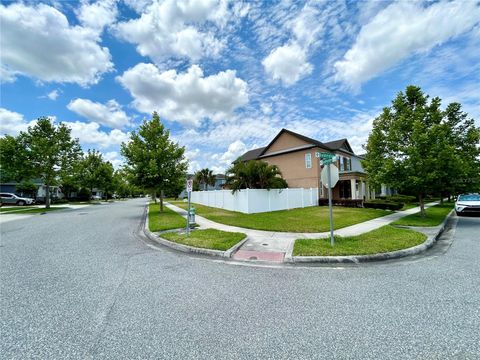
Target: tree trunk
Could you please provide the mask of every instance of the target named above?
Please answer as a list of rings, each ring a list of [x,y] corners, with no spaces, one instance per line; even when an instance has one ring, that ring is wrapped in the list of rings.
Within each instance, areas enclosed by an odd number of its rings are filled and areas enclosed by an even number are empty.
[[[441,196],[440,203],[442,206],[444,203],[444,193],[445,192],[441,191],[440,196]]]
[[[45,204],[45,208],[48,209],[50,208],[50,184],[47,183],[46,185],[46,189]]]
[[[160,212],[163,212],[164,208],[163,210],[163,202],[164,192],[165,191],[161,190],[160,195]]]
[[[152,193],[152,198],[153,198],[155,205],[157,202],[156,189],[155,191],[154,189]]]
[[[426,217],[425,207],[423,194],[420,194],[419,197],[420,211],[421,217]]]

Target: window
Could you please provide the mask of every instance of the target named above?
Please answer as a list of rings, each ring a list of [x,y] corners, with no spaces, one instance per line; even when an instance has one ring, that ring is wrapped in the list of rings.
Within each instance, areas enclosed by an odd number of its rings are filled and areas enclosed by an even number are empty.
[[[305,167],[309,169],[310,168],[312,168],[312,158],[311,153],[307,153],[306,155],[305,153]]]
[[[344,161],[345,158],[341,156],[339,158],[340,171],[344,171],[345,170]]]

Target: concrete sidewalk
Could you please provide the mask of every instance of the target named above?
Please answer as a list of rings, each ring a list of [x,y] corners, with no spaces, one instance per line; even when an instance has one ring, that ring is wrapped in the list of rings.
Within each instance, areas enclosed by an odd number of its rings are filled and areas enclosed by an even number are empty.
[[[296,239],[305,238],[313,239],[322,238],[326,238],[330,236],[330,232],[308,233],[278,232],[249,229],[217,223],[200,216],[196,214],[195,218],[196,222],[202,229],[209,228],[232,232],[241,232],[247,234],[248,239],[238,251],[234,254],[233,258],[240,260],[257,260],[283,262],[286,254],[291,253]],[[406,210],[393,213],[389,215],[339,229],[334,231],[335,235],[346,237],[359,235],[374,230],[391,223],[405,216],[420,212],[420,206]],[[172,204],[165,202],[167,207],[186,218],[187,211]],[[426,208],[436,205],[440,202],[436,201],[425,205]]]

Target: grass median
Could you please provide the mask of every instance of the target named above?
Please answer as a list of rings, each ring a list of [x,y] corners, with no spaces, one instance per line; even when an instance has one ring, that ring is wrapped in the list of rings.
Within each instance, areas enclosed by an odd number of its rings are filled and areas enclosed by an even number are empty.
[[[446,203],[442,205],[437,205],[427,208],[425,217],[421,217],[420,212],[410,215],[404,217],[394,222],[393,225],[412,226],[424,227],[428,227],[440,225],[445,218],[450,212],[453,208],[454,204],[453,202]]]
[[[60,210],[69,209],[68,207],[52,207],[47,209],[43,207],[39,208],[40,207],[37,207],[33,208],[25,208],[14,211],[3,212],[1,213],[12,214],[31,214],[42,213]]]
[[[32,209],[36,209],[36,207],[31,207],[25,206],[27,207],[16,206],[18,207],[10,207],[6,208],[2,207],[0,209],[0,213],[6,213],[20,211]]]
[[[389,252],[403,249],[415,246],[423,243],[426,239],[426,235],[412,230],[399,228],[387,225],[380,228],[361,235],[350,237],[335,237],[335,244],[332,248],[330,244],[330,239],[300,239],[296,240],[293,253],[294,256],[331,256],[354,255],[365,255]]]
[[[246,237],[246,234],[234,232],[227,232],[214,229],[204,229],[202,230],[192,230],[189,236],[184,233],[179,233],[173,232],[161,234],[161,237],[174,242],[194,247],[215,250],[226,251]]]
[[[197,214],[213,221],[224,224],[246,228],[271,231],[294,232],[323,232],[329,230],[329,214],[328,207],[319,206],[252,214],[247,214],[195,204],[191,205],[195,207]],[[392,212],[376,209],[350,208],[335,206],[333,210],[335,230],[341,228],[390,214]],[[186,209],[187,203],[175,203],[176,206]]]
[[[164,206],[164,211],[160,213],[160,205],[157,203],[151,203],[149,206],[149,212],[148,216],[149,222],[149,230],[153,232],[181,228],[186,226],[186,219],[172,210]]]

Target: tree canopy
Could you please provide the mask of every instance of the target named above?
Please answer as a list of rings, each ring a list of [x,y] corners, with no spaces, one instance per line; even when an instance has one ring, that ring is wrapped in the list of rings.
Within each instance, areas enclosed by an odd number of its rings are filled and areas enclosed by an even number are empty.
[[[440,98],[436,97],[429,101],[429,96],[424,94],[420,88],[415,86],[408,86],[405,92],[400,92],[389,107],[384,108],[382,114],[374,120],[372,132],[370,133],[366,147],[367,152],[363,165],[371,182],[376,185],[385,184],[391,187],[413,193],[419,197],[422,215],[424,213],[424,196],[437,192],[444,194],[457,191],[461,188],[466,189],[466,182],[462,183],[459,179],[467,179],[473,176],[478,177],[480,148],[478,146],[480,139],[480,130],[475,125],[474,120],[461,110],[461,105],[453,102],[442,111]]]
[[[45,204],[48,209],[50,206],[50,187],[56,183],[61,174],[71,172],[74,164],[78,159],[82,153],[78,140],[71,137],[71,129],[61,123],[57,125],[50,119],[46,117],[40,117],[33,126],[28,127],[27,132],[22,132],[15,138],[19,151],[18,155],[12,162],[18,165],[20,169],[16,172],[18,174],[17,178],[27,179],[30,177],[34,177],[42,179],[46,187],[46,195]]]
[[[226,185],[234,192],[247,188],[254,189],[275,189],[288,187],[287,182],[282,177],[282,175],[279,169],[276,165],[269,165],[267,162],[258,160],[253,160],[246,162],[237,161],[233,166],[228,169],[226,173]]]
[[[170,133],[161,122],[158,114],[154,112],[151,120],[144,120],[138,131],[132,131],[130,138],[130,142],[122,143],[121,152],[125,158],[127,164],[126,169],[131,175],[132,180],[136,186],[151,190],[156,198],[156,191],[163,192],[178,184],[179,179],[186,179],[187,162],[184,157],[185,148],[170,140]],[[160,207],[163,212],[163,200],[161,195]]]
[[[209,185],[214,186],[216,178],[215,177],[212,170],[206,168],[200,170],[195,173],[194,177],[194,181],[195,181],[199,184],[203,184],[203,190],[207,190],[208,186]]]

